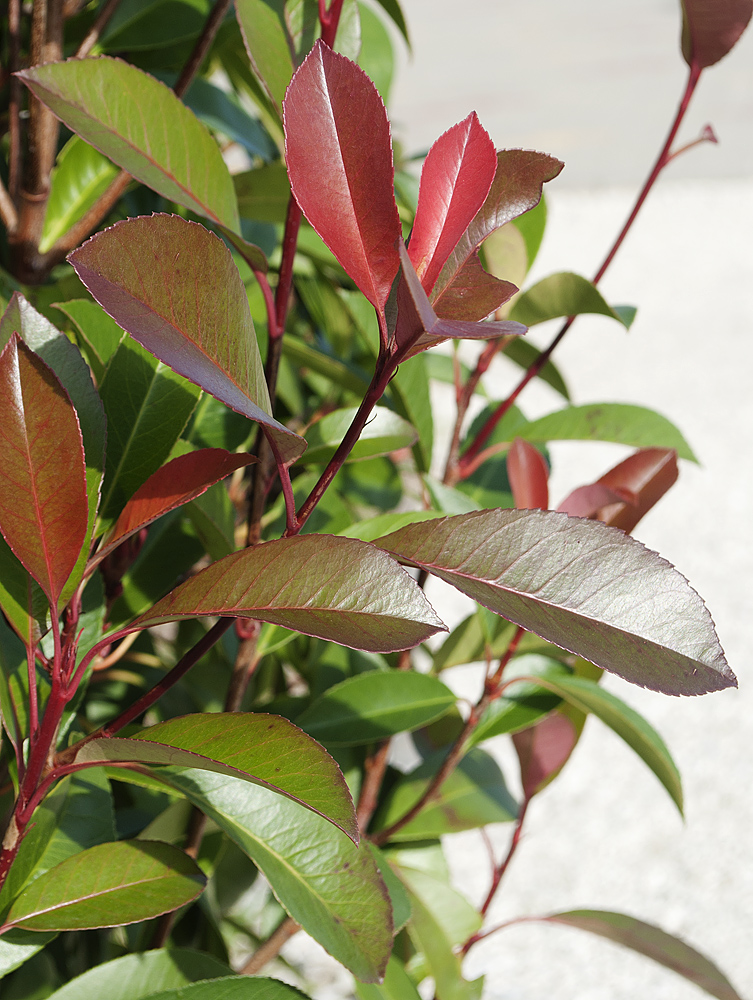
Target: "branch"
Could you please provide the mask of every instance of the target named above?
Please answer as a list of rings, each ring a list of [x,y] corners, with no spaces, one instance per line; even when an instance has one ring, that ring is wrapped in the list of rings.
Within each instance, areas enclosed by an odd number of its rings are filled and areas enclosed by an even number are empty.
[[[186,92],[203,62],[214,40],[218,30],[230,6],[230,0],[216,0],[215,4],[207,18],[201,33],[173,88],[177,96],[181,97]]]
[[[9,83],[9,167],[8,190],[14,205],[17,203],[22,165],[22,153],[20,117],[22,94],[21,81],[13,74],[19,69],[21,0],[9,0],[8,9],[8,30],[9,42],[8,61]]]
[[[251,976],[255,975],[278,955],[280,950],[287,940],[300,930],[300,925],[290,917],[286,917],[267,941],[260,946],[241,970],[241,974]]]
[[[0,178],[0,218],[5,226],[9,235],[13,234],[16,230],[18,225],[18,215],[14,204],[5,186]]]
[[[98,42],[102,33],[106,27],[122,0],[107,0],[107,2],[102,8],[90,30],[80,45],[73,58],[84,59]]]

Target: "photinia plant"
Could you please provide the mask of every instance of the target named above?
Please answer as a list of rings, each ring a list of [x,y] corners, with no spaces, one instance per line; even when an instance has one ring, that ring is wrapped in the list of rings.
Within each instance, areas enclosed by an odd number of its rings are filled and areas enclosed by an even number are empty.
[[[702,71],[728,53],[750,20],[753,0],[684,0],[682,42],[689,80],[668,139],[625,227],[593,281],[566,272],[520,291],[545,229],[543,190],[564,165],[541,151],[497,150],[474,112],[440,136],[425,156],[419,182],[394,154],[385,104],[393,62],[387,18],[409,39],[395,0],[375,8],[350,0],[251,0],[166,3],[10,1],[7,34],[7,169],[0,183],[0,212],[7,231],[0,340],[0,699],[6,826],[0,856],[0,973],[9,997],[244,998],[283,1000],[298,989],[259,975],[302,928],[353,974],[361,1000],[414,1000],[431,979],[438,1000],[478,998],[483,983],[463,978],[463,957],[496,927],[484,926],[534,799],[565,767],[590,713],[612,728],[645,761],[682,812],[681,780],[666,745],[642,716],[598,684],[603,669],[663,694],[698,695],[736,685],[703,601],[676,569],[629,534],[695,457],[677,427],[651,409],[606,403],[575,407],[550,356],[578,314],[595,312],[629,327],[635,309],[608,304],[596,287],[656,179],[675,154],[674,139]],[[635,917],[601,910],[522,917],[579,927],[651,957],[722,1000],[740,999],[720,969],[688,945]],[[494,823],[513,823],[509,853],[494,861],[487,897],[475,906],[450,885],[440,838]],[[564,439],[613,440],[636,450],[551,508],[547,442]],[[455,384],[457,409],[445,465],[432,464],[431,378]],[[424,595],[431,575],[475,601],[474,612],[450,632]],[[524,370],[517,387],[467,420],[491,362],[500,355]],[[483,694],[467,711],[440,677],[443,670],[476,661],[486,665]],[[517,398],[535,376],[546,380],[568,404],[539,420],[526,419]],[[516,802],[485,742],[510,736],[519,760],[522,795]],[[558,316],[566,321],[547,351],[539,352],[520,338],[530,326]],[[409,734],[421,763],[404,774],[391,750],[399,734]],[[480,340],[470,369],[454,347]],[[231,175],[227,162],[241,151],[247,168]]]

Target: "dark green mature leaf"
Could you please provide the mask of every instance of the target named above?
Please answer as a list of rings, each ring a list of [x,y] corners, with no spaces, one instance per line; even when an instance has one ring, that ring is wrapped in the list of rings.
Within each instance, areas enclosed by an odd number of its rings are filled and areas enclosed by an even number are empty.
[[[232,615],[266,621],[356,648],[384,652],[413,647],[444,628],[416,584],[392,559],[384,558],[377,548],[356,540],[312,534],[277,540],[227,556],[187,581],[133,622],[131,628],[144,628],[163,622],[204,615]]]
[[[69,858],[34,881],[17,897],[5,924],[33,930],[72,930],[113,926],[141,921],[170,911],[195,899],[204,887],[205,879],[201,871],[187,855],[167,844],[147,841],[119,841],[93,847]]]
[[[0,607],[17,633],[25,643],[35,644],[44,632],[50,627],[49,614],[49,603],[41,588],[14,554],[0,534]]]
[[[203,227],[174,216],[158,215],[126,220],[92,237],[69,257],[82,281],[111,316],[148,350],[181,375],[205,389],[233,409],[258,422],[272,435],[272,442],[287,461],[296,457],[305,449],[303,441],[269,415],[271,408],[245,289],[231,255],[223,242]],[[218,299],[217,288],[224,290]]]
[[[512,734],[533,725],[561,703],[561,694],[540,686],[535,681],[521,680],[504,689],[504,694],[489,705],[471,736],[471,743],[477,744],[502,734]],[[533,654],[516,657],[508,667],[505,674],[506,680],[513,680],[520,675],[533,675],[537,677],[570,678],[571,674],[563,665],[546,657]]]
[[[719,1000],[741,1000],[740,996],[720,970],[710,960],[683,941],[653,925],[620,913],[596,910],[577,910],[553,914],[539,919],[547,922],[563,924],[585,930],[631,949],[670,969]]]
[[[682,36],[682,54],[689,66],[702,69],[718,62],[732,49],[746,28],[753,14],[753,2],[749,0],[682,0],[683,17]]]
[[[183,97],[185,104],[209,127],[216,130],[242,146],[251,157],[260,157],[263,161],[275,160],[279,154],[269,135],[258,120],[250,115],[233,92],[227,92],[204,78],[196,77]],[[165,80],[172,85],[172,80]]]
[[[12,929],[0,937],[0,978],[6,976],[32,958],[56,937],[56,933],[43,933]]]
[[[387,454],[412,445],[417,440],[417,432],[409,422],[385,407],[375,407],[369,420],[360,437],[345,461],[357,461]],[[305,463],[326,464],[333,455],[351,424],[358,409],[354,407],[331,412],[311,426],[305,435],[308,445],[305,455]]]
[[[124,0],[118,6],[103,33],[100,44],[104,50],[118,52],[156,48],[164,48],[177,42],[189,40],[199,34],[211,7],[211,0]]]
[[[86,562],[98,504],[104,466],[106,423],[102,404],[92,381],[91,375],[81,354],[67,338],[19,294],[14,294],[5,313],[0,321],[0,346],[4,345],[14,331],[20,334],[25,343],[52,369],[66,391],[76,411],[84,446],[86,466],[86,485],[89,525],[79,560],[62,595],[65,600],[71,595]]]
[[[498,510],[477,512],[406,527],[381,540],[380,545],[401,560],[439,576],[496,613],[634,683],[670,694],[698,694],[737,685],[726,661],[709,614],[700,597],[668,562],[619,530],[554,512]]]
[[[39,248],[41,254],[46,253],[92,206],[118,174],[118,168],[104,155],[74,134],[59,153],[50,181],[50,191]]]
[[[501,356],[508,359],[520,368],[528,369],[541,353],[532,343],[520,338],[515,338],[505,348],[504,352]],[[538,378],[548,384],[567,400],[571,399],[569,391],[559,369],[549,360],[538,374]]]
[[[149,1000],[309,1000],[306,996],[297,989],[278,980],[244,976],[239,975],[216,979],[210,982],[194,982],[182,987],[163,991],[149,995]]]
[[[282,102],[293,73],[293,63],[283,19],[277,5],[266,0],[236,0],[236,12],[248,55],[255,74],[267,93],[278,113],[282,118]]]
[[[517,814],[517,807],[507,788],[501,771],[492,757],[482,750],[472,749],[462,760],[458,766],[443,783],[438,793],[415,818],[397,831],[391,839],[399,841],[431,839],[447,833],[476,828],[493,823],[513,821]],[[405,815],[419,800],[444,759],[444,751],[428,759],[411,773],[399,780],[389,793],[374,822],[375,829],[385,829]]]
[[[357,849],[348,838],[335,832],[327,821],[288,799],[262,788],[231,778],[198,771],[164,771],[162,775],[216,822],[262,870],[279,901],[298,923],[361,981],[374,981],[382,975],[393,942],[389,898],[370,851],[364,843]]]
[[[435,519],[444,515],[438,511],[405,511],[407,512],[382,514],[370,519],[359,521],[337,533],[343,536],[371,542],[389,532],[394,531],[406,525],[422,521]]]
[[[111,737],[92,739],[64,752],[63,759],[70,762],[95,764],[122,761],[177,765],[211,771],[244,779],[287,796],[333,823],[357,843],[358,829],[351,799],[339,768],[327,752],[296,726],[281,717],[259,713],[214,713],[183,716],[150,727],[132,738]]]
[[[296,719],[296,724],[324,744],[335,746],[359,745],[384,739],[401,731],[412,731],[442,716],[455,702],[455,695],[443,684],[435,678],[409,671],[374,671],[355,676],[331,687]]]
[[[583,314],[601,314],[616,320],[628,327],[630,323],[624,323],[623,317],[607,304],[602,295],[590,281],[574,273],[564,272],[548,276],[520,295],[513,305],[509,317],[530,326],[555,318]]]
[[[393,929],[396,934],[409,921],[411,914],[410,902],[405,889],[403,885],[396,875],[382,851],[368,840],[364,842],[373,856],[389,895],[393,919]]]
[[[674,449],[680,457],[692,461],[698,461],[679,430],[668,419],[648,408],[626,404],[610,403],[598,403],[579,406],[571,406],[515,428],[515,435],[528,441],[544,443],[555,440],[589,440],[610,441],[637,447],[653,447]]]
[[[100,526],[106,527],[112,524],[131,498],[150,476],[156,472],[167,458],[191,415],[201,391],[183,379],[133,340],[127,336],[117,349],[110,362],[100,390],[108,421],[107,463],[100,510]]]
[[[550,691],[583,712],[594,714],[616,733],[640,756],[661,782],[682,815],[683,809],[683,798],[680,774],[663,740],[648,722],[627,704],[595,682],[584,677],[575,676],[563,669],[556,670],[546,666],[540,676],[539,688]],[[522,657],[516,663],[517,671],[524,671],[528,660],[540,661],[539,657]],[[533,677],[539,677],[539,662],[534,664]]]
[[[109,361],[125,335],[123,331],[100,306],[88,299],[82,299],[59,303],[53,306],[69,318],[74,325],[79,346],[83,349],[98,383],[102,381]]]
[[[184,948],[164,948],[145,952],[124,955],[117,959],[100,964],[73,979],[51,995],[50,1000],[142,1000],[158,991],[177,989],[198,980],[218,979],[228,975],[231,971],[227,965],[210,955]]]
[[[135,67],[118,59],[101,57],[96,59],[73,59],[60,63],[50,63],[22,71],[19,75],[36,96],[52,110],[69,128],[140,181],[169,199],[234,230],[240,225],[232,181],[217,144],[206,128],[166,86]],[[111,94],[120,94],[121,100],[112,101]]]
[[[87,534],[88,520],[84,447],[78,420],[69,397],[51,369],[14,332],[0,355],[0,439],[2,458],[0,469],[0,529],[11,549],[42,588],[53,607],[76,564]]]
[[[362,1000],[421,1000],[414,984],[407,974],[402,963],[393,954],[389,961],[383,982],[379,984],[373,984],[355,983],[356,995]]]
[[[234,175],[234,182],[240,213],[243,218],[265,222],[284,223],[291,194],[289,181],[284,165],[280,162],[275,162],[253,170]],[[261,0],[252,0],[262,7],[268,6]]]

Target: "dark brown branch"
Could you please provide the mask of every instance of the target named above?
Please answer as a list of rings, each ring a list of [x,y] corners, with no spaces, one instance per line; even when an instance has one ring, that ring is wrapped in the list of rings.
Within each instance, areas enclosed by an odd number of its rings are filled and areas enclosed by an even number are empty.
[[[98,42],[103,32],[122,0],[107,0],[107,2],[100,11],[94,23],[75,53],[74,58],[81,59],[86,57]]]
[[[364,833],[376,808],[386,769],[390,746],[390,740],[386,740],[378,748],[365,762],[365,777],[360,791],[356,813],[359,829]]]
[[[217,0],[208,16],[201,33],[173,88],[177,96],[182,97],[188,89],[196,74],[200,68],[216,36],[218,30],[230,6],[230,0]]]
[[[241,974],[250,976],[255,975],[269,963],[276,958],[284,944],[300,929],[300,925],[290,917],[286,917],[266,942],[261,945],[251,957],[241,971]]]
[[[20,26],[21,0],[9,0],[8,9],[9,60],[8,69],[10,76],[9,85],[9,163],[8,191],[14,206],[17,204],[22,166],[21,122],[20,118],[22,94],[22,85],[20,80],[13,75],[20,67],[19,61],[20,51]]]

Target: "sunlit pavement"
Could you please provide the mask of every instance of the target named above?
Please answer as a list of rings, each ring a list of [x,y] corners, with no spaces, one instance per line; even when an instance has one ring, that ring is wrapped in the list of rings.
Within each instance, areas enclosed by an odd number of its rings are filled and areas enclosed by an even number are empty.
[[[624,911],[679,934],[718,963],[743,995],[753,992],[753,872],[750,714],[753,708],[750,630],[753,533],[750,524],[753,343],[753,30],[723,63],[706,71],[680,138],[691,141],[709,120],[721,142],[696,149],[669,167],[601,287],[609,301],[638,305],[638,318],[629,334],[605,319],[580,318],[557,356],[575,402],[620,401],[650,406],[676,422],[702,464],[683,463],[679,484],[636,530],[636,536],[674,563],[705,598],[742,689],[695,699],[667,699],[615,680],[609,687],[649,718],[667,742],[684,777],[687,821],[684,826],[663,790],[637,757],[593,719],[567,771],[533,806],[527,831],[492,918],[592,907]],[[498,146],[526,146],[559,155],[567,168],[549,189],[550,224],[533,279],[561,269],[591,275],[619,227],[663,138],[684,84],[685,66],[678,54],[679,4],[672,0],[640,0],[620,5],[599,0],[531,0],[521,3],[481,0],[403,0],[414,43],[414,60],[402,68],[390,104],[396,134],[408,151],[425,149],[439,133],[475,109]],[[525,924],[492,938],[470,953],[469,974],[487,972],[486,1000],[633,1000],[696,1000],[699,989],[640,957],[574,930]],[[625,452],[606,444],[555,445],[552,499],[599,475]],[[480,901],[489,878],[479,837],[472,832],[453,839],[450,855],[459,886]],[[554,410],[561,402],[543,387],[522,398],[530,416]],[[463,613],[453,593],[434,594],[440,613],[457,618]],[[502,397],[515,372],[502,363],[494,372],[494,392]],[[479,674],[470,667],[454,682],[470,691]],[[498,827],[495,840],[501,853],[510,832]],[[536,341],[545,344],[552,332],[538,328]]]

